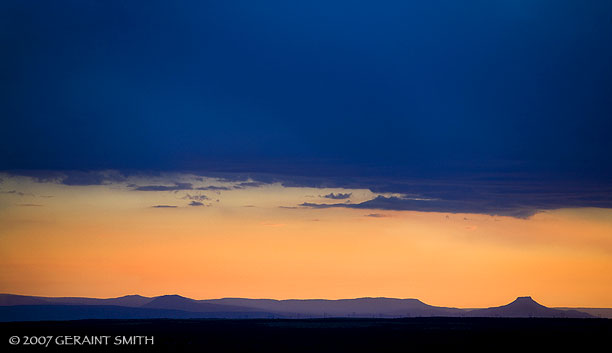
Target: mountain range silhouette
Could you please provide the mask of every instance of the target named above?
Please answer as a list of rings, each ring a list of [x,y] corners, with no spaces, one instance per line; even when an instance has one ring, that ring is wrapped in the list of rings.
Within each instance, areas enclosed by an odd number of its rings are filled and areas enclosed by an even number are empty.
[[[530,297],[520,297],[507,305],[478,309],[465,309],[431,306],[417,299],[375,298],[365,298],[330,300],[320,299],[293,299],[287,300],[231,298],[196,300],[177,295],[166,295],[155,297],[132,295],[106,299],[75,297],[41,297],[6,294],[0,294],[0,321],[72,320],[79,319],[104,319],[157,318],[320,318],[330,317],[383,318],[424,317],[492,317],[515,318],[588,318],[610,314],[610,309],[590,309],[590,314],[582,309],[558,308],[549,308],[538,303]]]

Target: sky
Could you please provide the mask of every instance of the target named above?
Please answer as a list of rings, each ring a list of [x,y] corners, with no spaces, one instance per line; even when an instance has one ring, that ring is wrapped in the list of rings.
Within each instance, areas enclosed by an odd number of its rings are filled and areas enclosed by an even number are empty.
[[[110,297],[133,293],[152,295],[176,293],[192,297],[345,298],[372,296],[418,298],[431,304],[470,307],[503,304],[522,294],[551,305],[612,307],[612,117],[612,3],[608,1],[385,1],[373,3],[316,0],[303,3],[272,1],[30,1],[11,0],[0,3],[0,124],[0,292],[37,295]]]

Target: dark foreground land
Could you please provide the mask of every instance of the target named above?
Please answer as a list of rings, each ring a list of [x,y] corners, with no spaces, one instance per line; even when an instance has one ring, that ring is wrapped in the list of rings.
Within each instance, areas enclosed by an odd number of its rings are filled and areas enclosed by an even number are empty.
[[[91,320],[40,322],[10,322],[0,323],[3,351],[79,352],[134,351],[146,352],[173,351],[224,352],[238,351],[295,352],[350,352],[359,351],[382,352],[428,351],[438,348],[453,350],[488,351],[518,351],[575,349],[581,351],[601,349],[609,346],[612,335],[612,319],[540,319],[480,318],[409,318],[405,319],[321,319],[299,320],[260,319],[248,320],[168,320],[164,319],[146,320]],[[84,335],[93,343],[93,337],[108,336],[106,344],[91,345],[84,341]],[[39,345],[23,345],[26,340],[33,336],[45,336],[44,340],[49,342],[45,348],[40,338],[35,339]],[[16,335],[21,343],[12,346],[8,341]]]

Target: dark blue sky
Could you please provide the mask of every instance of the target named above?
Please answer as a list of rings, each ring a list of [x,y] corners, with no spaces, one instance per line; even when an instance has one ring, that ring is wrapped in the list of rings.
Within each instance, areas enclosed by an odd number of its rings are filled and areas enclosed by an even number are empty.
[[[0,141],[0,169],[102,170],[178,170],[258,172],[314,177],[369,177],[367,187],[388,187],[416,178],[532,180],[609,186],[612,179],[612,1],[385,1],[381,2],[325,1],[182,1],[25,1],[10,0],[0,3],[0,109],[3,131]]]

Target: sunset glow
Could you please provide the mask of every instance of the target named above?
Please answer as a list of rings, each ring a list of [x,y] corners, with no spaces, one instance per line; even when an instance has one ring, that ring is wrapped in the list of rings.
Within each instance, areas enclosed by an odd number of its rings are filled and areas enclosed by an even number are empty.
[[[286,187],[276,184],[234,189],[239,184],[211,179],[195,182],[194,187],[212,183],[229,190],[213,191],[134,191],[133,182],[156,183],[145,178],[98,186],[69,186],[4,175],[0,200],[0,264],[0,292],[48,296],[114,297],[132,293],[150,296],[165,294],[168,290],[194,298],[248,297],[257,298],[347,298],[371,296],[418,298],[430,304],[461,307],[494,306],[527,293],[550,305],[604,307],[612,305],[612,211],[604,209],[564,209],[539,213],[527,219],[476,214],[403,211],[365,210],[338,208],[314,209],[297,205],[307,202],[337,203],[322,197],[330,193],[350,193],[353,203],[375,197],[369,190]],[[188,204],[197,195],[205,205],[195,207]],[[185,180],[194,181],[194,175],[175,175]],[[159,208],[155,205],[177,206]]]

